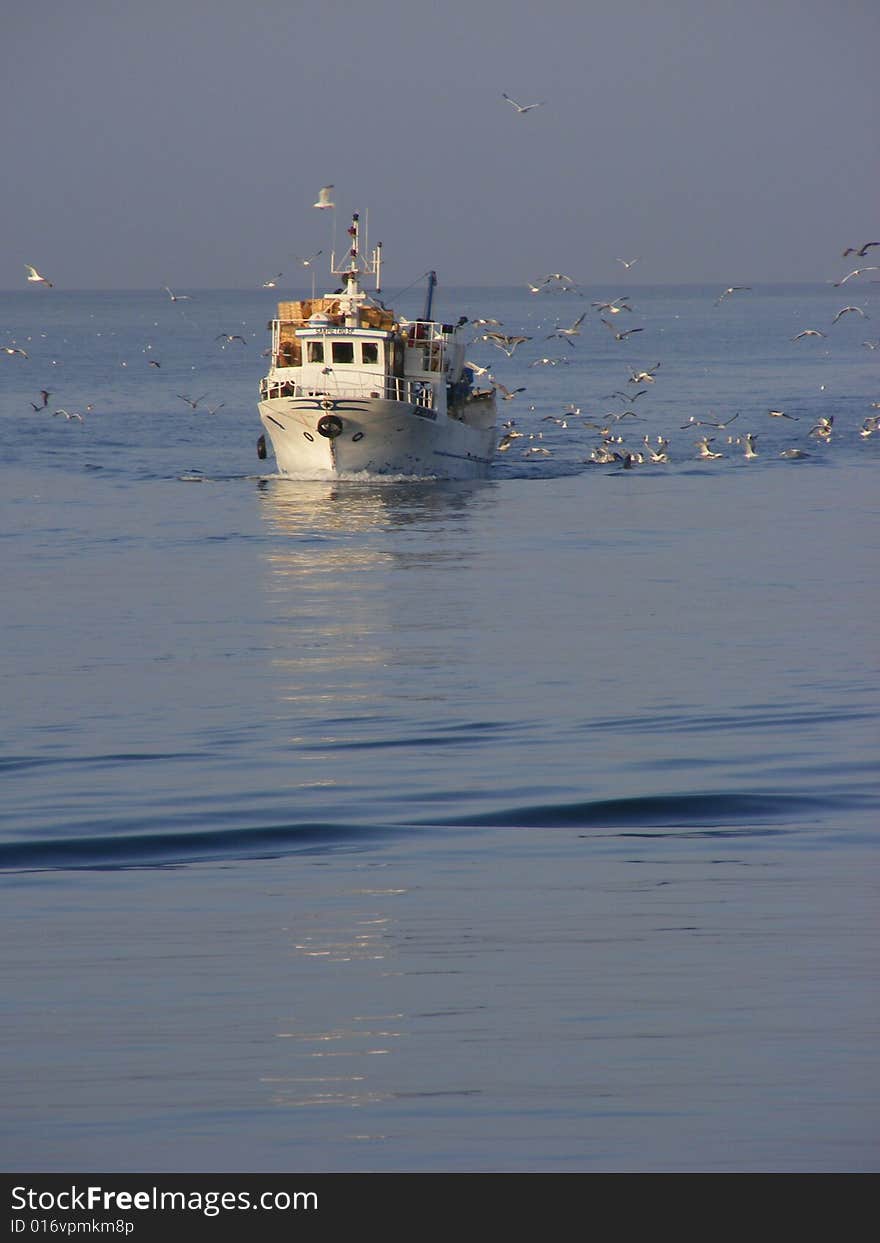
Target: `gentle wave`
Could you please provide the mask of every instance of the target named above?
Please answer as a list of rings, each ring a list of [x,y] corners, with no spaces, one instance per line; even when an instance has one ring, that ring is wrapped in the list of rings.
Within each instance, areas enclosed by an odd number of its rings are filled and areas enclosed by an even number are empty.
[[[351,847],[357,840],[374,839],[379,830],[332,824],[305,824],[262,828],[249,828],[186,833],[179,832],[130,835],[110,835],[0,844],[0,870],[18,871],[51,870],[109,870],[144,867],[166,867],[221,860],[249,858],[270,858],[298,853],[326,852],[342,846]]]
[[[877,806],[874,798],[856,795],[833,799],[802,795],[708,793],[651,795],[627,798],[517,806],[484,813],[395,824],[343,823],[335,822],[194,831],[109,834],[0,844],[0,870],[16,871],[166,867],[230,859],[273,858],[302,853],[325,853],[341,849],[367,849],[386,836],[430,829],[472,828],[575,829],[608,830],[621,837],[667,829],[687,834],[712,833],[760,836],[794,831],[806,822],[827,819],[828,812]]]
[[[434,825],[483,827],[574,828],[584,827],[629,828],[693,827],[711,828],[735,823],[762,824],[768,821],[822,813],[833,807],[841,807],[842,800],[797,795],[769,794],[704,793],[652,795],[605,800],[583,801],[566,804],[542,804],[477,814],[469,817],[432,821]]]

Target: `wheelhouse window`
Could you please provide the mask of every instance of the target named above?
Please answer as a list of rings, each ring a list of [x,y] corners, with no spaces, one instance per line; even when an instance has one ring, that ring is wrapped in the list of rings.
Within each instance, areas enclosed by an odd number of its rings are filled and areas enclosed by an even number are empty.
[[[366,365],[376,365],[379,361],[379,346],[377,342],[362,342],[361,347],[362,364]]]
[[[307,341],[307,358],[310,363],[322,363],[324,360],[324,347],[322,341]]]
[[[352,341],[334,341],[332,344],[332,361],[337,364],[349,364],[354,362],[354,345]]]

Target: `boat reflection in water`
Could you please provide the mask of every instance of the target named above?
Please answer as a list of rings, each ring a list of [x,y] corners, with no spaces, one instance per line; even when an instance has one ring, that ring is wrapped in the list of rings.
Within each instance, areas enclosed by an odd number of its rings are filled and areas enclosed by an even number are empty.
[[[433,779],[431,747],[407,755],[415,740],[450,718],[457,720],[471,686],[463,686],[462,642],[475,651],[491,640],[481,617],[480,580],[496,488],[480,483],[294,481],[280,477],[260,480],[259,501],[268,534],[261,555],[268,572],[265,583],[271,620],[269,652],[279,733],[290,757],[284,783],[319,821],[394,823],[402,798]],[[390,753],[396,758],[389,778]]]
[[[284,924],[289,974],[279,985],[285,999],[274,1026],[274,1051],[260,1078],[272,1109],[309,1112],[311,1134],[322,1137],[331,1114],[410,1103],[428,1090],[416,1035],[436,1020],[438,979],[433,940],[424,947],[409,935],[413,886],[388,881],[388,863],[370,847],[377,834],[409,833],[400,814],[449,788],[451,752],[461,737],[461,680],[471,673],[453,654],[475,623],[470,613],[495,487],[484,483],[296,481],[279,477],[259,481],[259,505],[264,524],[265,587],[269,598],[269,658],[273,684],[267,707],[274,737],[273,793],[287,799],[291,818],[340,830],[312,848],[313,867],[293,870],[288,913]],[[344,1143],[367,1152],[386,1143],[383,1115],[370,1115],[346,1132]],[[456,1099],[478,1090],[459,1081],[459,1067],[430,1078],[430,1094]],[[455,1022],[468,1022],[466,1007],[455,1001]],[[339,867],[326,865],[336,849],[345,852]],[[406,975],[404,1006],[394,979]]]
[[[456,482],[435,480],[359,481],[295,480],[281,476],[262,477],[258,484],[263,515],[276,533],[296,535],[334,531],[361,535],[369,529],[461,520],[471,510],[489,502],[494,488],[484,482]]]

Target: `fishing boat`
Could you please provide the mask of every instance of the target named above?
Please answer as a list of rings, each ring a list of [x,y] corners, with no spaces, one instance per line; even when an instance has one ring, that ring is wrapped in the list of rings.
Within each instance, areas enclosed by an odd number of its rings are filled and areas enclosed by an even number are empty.
[[[497,444],[495,389],[478,387],[465,358],[464,316],[455,325],[436,321],[431,313],[437,274],[429,271],[423,314],[412,320],[397,315],[380,300],[382,243],[361,258],[359,217],[356,212],[348,229],[349,246],[339,265],[333,252],[330,267],[340,286],[333,294],[278,303],[278,317],[271,321],[270,367],[260,386],[259,415],[266,434],[260,436],[256,447],[260,458],[268,457],[267,434],[279,473],[304,478],[383,476],[477,479],[488,475]],[[375,295],[361,288],[363,277],[375,278]]]

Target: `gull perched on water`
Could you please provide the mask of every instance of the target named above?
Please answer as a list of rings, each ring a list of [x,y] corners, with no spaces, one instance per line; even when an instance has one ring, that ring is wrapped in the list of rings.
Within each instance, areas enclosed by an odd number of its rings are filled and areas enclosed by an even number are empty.
[[[866,417],[859,432],[860,437],[867,438],[877,433],[880,428],[880,415],[873,415]]]
[[[758,456],[755,444],[755,433],[747,433],[743,439],[745,447],[744,452],[745,459],[751,459]]]
[[[855,312],[863,318],[869,318],[863,310],[856,306],[845,306],[839,310],[832,321],[832,324],[836,324],[840,318],[849,312]]]
[[[523,114],[544,105],[545,101],[523,105],[520,104],[504,92],[502,92],[502,97],[514,107],[518,114]]]
[[[659,435],[657,437],[657,444],[655,449],[647,433],[643,438],[644,447],[652,462],[659,463],[664,463],[669,461],[668,452],[668,440]]]
[[[28,273],[27,280],[34,283],[39,283],[51,288],[54,284],[39,273],[37,269],[31,265],[25,263],[25,268]]]
[[[701,458],[712,459],[723,457],[723,453],[711,450],[709,446],[713,441],[714,437],[704,437],[696,442],[698,450],[698,454]]]
[[[332,192],[334,187],[333,184],[321,187],[317,201],[312,205],[316,208],[324,209],[336,207],[332,200]]]

